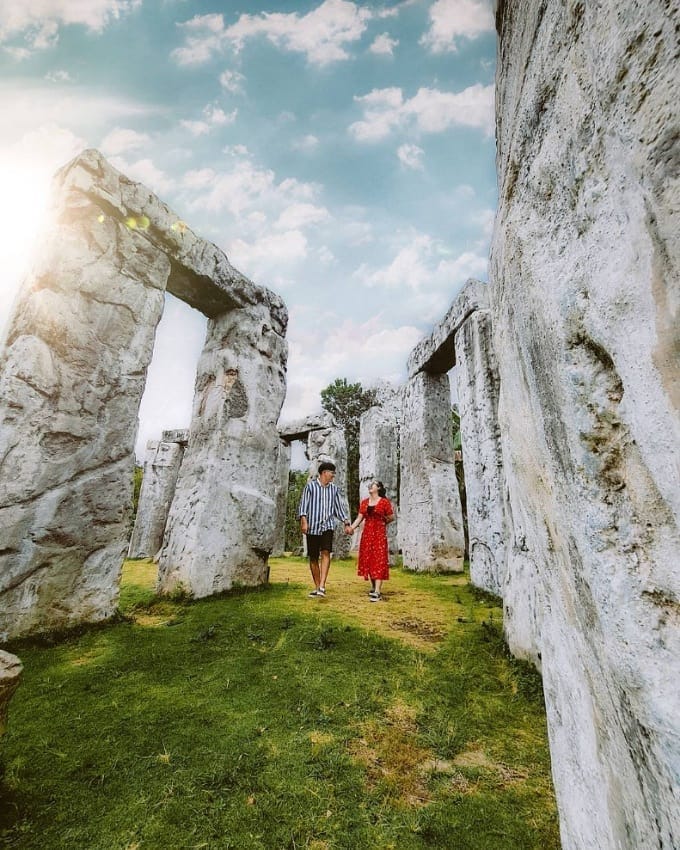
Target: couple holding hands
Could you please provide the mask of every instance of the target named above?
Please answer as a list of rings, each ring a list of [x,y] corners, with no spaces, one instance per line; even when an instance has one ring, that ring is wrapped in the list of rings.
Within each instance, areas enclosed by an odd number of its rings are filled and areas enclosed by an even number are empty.
[[[336,520],[343,520],[345,533],[350,535],[364,522],[359,548],[358,565],[358,575],[371,582],[370,600],[375,603],[381,600],[382,583],[389,578],[388,544],[386,526],[395,519],[391,503],[385,496],[385,489],[381,481],[372,481],[369,485],[367,498],[361,501],[357,518],[351,523],[338,489],[333,482],[336,471],[334,463],[325,461],[319,464],[318,478],[308,482],[303,491],[298,511],[302,533],[306,535],[310,569],[315,588],[309,595],[313,597],[325,597],[333,540],[333,531]]]

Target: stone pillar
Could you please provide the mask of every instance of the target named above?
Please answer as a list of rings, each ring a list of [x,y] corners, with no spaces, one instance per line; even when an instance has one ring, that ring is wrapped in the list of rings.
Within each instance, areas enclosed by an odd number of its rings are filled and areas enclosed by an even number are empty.
[[[368,497],[368,484],[375,479],[382,481],[385,486],[387,498],[392,502],[396,517],[398,513],[399,427],[396,405],[390,406],[373,406],[365,411],[360,420],[360,435],[359,439],[360,451],[359,469],[360,483],[360,499]],[[389,550],[391,556],[398,552],[398,519],[386,527],[387,531]],[[356,532],[357,545],[363,525]]]
[[[336,466],[336,475],[334,481],[339,490],[349,516],[346,486],[347,488],[347,451],[344,433],[341,428],[323,428],[309,432],[307,447],[307,456],[310,462],[310,470],[309,479],[316,477],[319,463],[323,461],[332,461]],[[338,558],[348,558],[351,542],[351,537],[346,534],[341,523],[337,523],[334,533],[334,542],[333,557]]]
[[[494,339],[500,374],[499,418],[512,525],[507,582],[516,586],[515,599],[526,599],[524,620],[510,617],[508,637],[514,642],[518,625],[535,640],[541,659],[553,772],[564,850],[680,848],[680,230],[680,147],[678,129],[678,39],[680,6],[661,0],[605,0],[595,3],[527,3],[497,3],[498,51],[496,109],[499,204],[489,265]]]
[[[277,489],[279,438],[276,425],[285,394],[286,343],[284,338],[285,326],[277,326],[266,304],[232,310],[209,321],[206,344],[198,365],[190,441],[179,474],[159,561],[159,590],[165,593],[182,584],[197,598],[229,589],[236,584],[257,585],[268,581],[268,559],[277,535]]]
[[[73,188],[82,171],[64,169],[55,182],[51,223],[41,241],[39,254],[19,296],[0,359],[0,611],[4,624],[0,640],[34,631],[63,628],[77,622],[103,620],[116,611],[121,564],[127,550],[133,487],[134,450],[138,410],[153,349],[155,329],[161,316],[171,261],[163,253],[148,250],[144,236]]]
[[[286,519],[291,455],[291,446],[289,442],[280,439],[278,449],[277,475],[276,482],[276,534],[271,555],[279,557],[284,554],[285,548]]]
[[[400,518],[400,539],[404,566],[414,570],[463,571],[464,535],[461,505],[455,472],[450,406],[450,388],[448,374],[435,375],[419,372],[405,385],[401,435]]]
[[[469,541],[470,577],[474,585],[499,596],[503,594],[506,564],[505,524],[503,502],[504,486],[498,414],[499,379],[492,338],[490,314],[488,310],[478,310],[470,315],[455,335],[456,361],[458,365],[458,393],[467,505]]]
[[[189,436],[189,430],[172,430],[163,432],[161,441],[148,441],[136,518],[128,552],[128,558],[152,558],[160,551],[170,506],[174,496],[177,479]]]
[[[9,703],[19,684],[23,668],[20,659],[14,655],[4,651],[0,650],[0,737],[4,734],[7,728]]]

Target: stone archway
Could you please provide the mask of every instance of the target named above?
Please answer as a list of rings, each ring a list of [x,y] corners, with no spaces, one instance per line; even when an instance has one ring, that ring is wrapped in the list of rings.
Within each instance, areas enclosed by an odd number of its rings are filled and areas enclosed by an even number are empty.
[[[0,598],[3,638],[109,617],[115,611],[121,565],[127,546],[137,414],[166,290],[205,314],[209,320],[205,347],[199,362],[190,443],[180,471],[161,556],[161,590],[182,581],[197,597],[228,588],[235,580],[252,585],[265,580],[276,520],[272,488],[278,439],[276,423],[285,393],[287,310],[279,297],[242,276],[217,247],[197,237],[177,216],[148,190],[113,169],[97,151],[85,151],[55,177],[51,222],[35,265],[20,294],[8,332],[0,366]]]
[[[463,459],[468,497],[468,523],[470,547],[470,572],[472,583],[498,595],[502,594],[505,569],[503,483],[497,408],[499,388],[492,343],[487,285],[471,278],[460,292],[446,315],[429,336],[415,347],[408,360],[409,379],[404,389],[403,420],[401,437],[400,539],[405,563],[415,569],[462,570],[464,547],[463,519],[456,478],[451,434],[449,370],[457,363],[461,367],[458,390],[463,444]]]
[[[346,441],[343,429],[338,426],[333,417],[326,413],[317,415],[312,415],[304,419],[279,426],[279,435],[283,445],[281,454],[284,459],[279,474],[279,480],[284,481],[283,466],[286,457],[285,478],[287,491],[288,470],[290,466],[290,444],[296,440],[306,440],[306,456],[309,462],[308,480],[316,477],[319,463],[323,461],[332,461],[336,466],[335,482],[347,507],[347,454]],[[350,552],[351,538],[345,535],[340,525],[334,535],[333,552],[334,558],[346,558]],[[285,502],[284,500],[279,515],[279,528],[285,524]]]

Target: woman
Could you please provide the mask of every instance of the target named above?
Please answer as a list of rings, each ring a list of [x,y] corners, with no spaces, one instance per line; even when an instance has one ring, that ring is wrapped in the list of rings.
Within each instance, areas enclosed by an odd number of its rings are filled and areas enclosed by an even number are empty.
[[[381,600],[382,581],[389,579],[389,564],[386,526],[395,519],[391,502],[385,497],[386,491],[382,481],[372,481],[368,487],[369,496],[360,503],[358,516],[350,526],[348,533],[352,533],[361,523],[365,522],[359,546],[358,574],[366,580],[370,579],[372,588],[368,596],[373,603]]]

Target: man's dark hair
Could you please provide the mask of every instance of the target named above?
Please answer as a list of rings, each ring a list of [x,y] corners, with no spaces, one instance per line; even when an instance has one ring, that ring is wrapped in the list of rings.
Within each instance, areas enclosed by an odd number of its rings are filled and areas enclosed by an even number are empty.
[[[324,471],[329,470],[335,473],[336,468],[335,464],[329,461],[324,461],[319,464],[318,471],[319,475]]]

